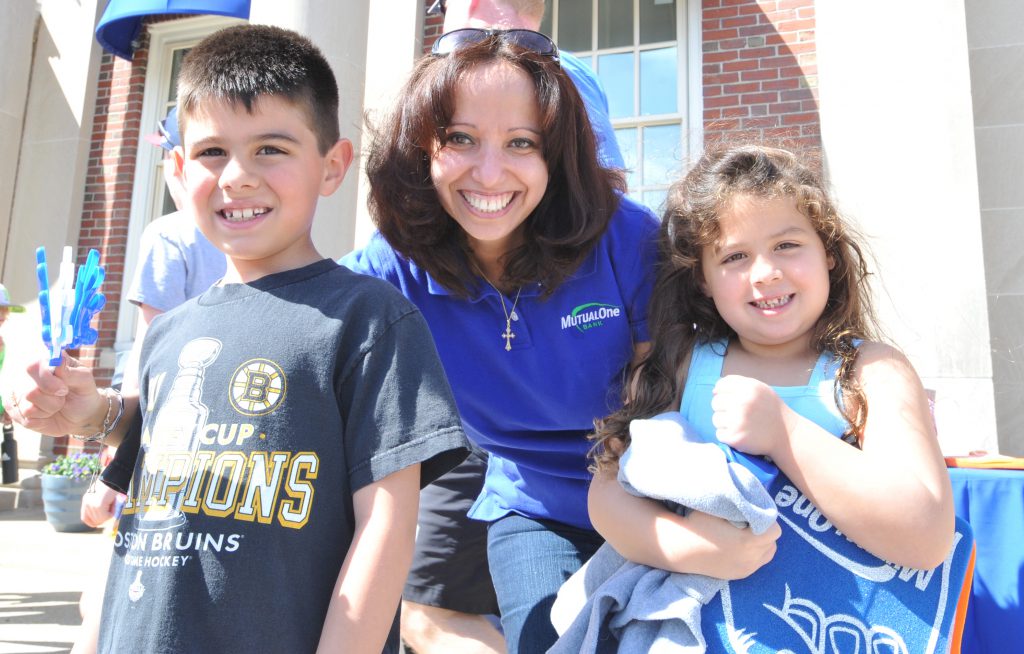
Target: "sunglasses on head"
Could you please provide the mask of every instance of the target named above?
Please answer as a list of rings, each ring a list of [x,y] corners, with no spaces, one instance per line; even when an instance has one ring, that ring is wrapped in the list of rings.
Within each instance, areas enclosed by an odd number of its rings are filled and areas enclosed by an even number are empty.
[[[495,37],[506,43],[512,44],[535,53],[552,58],[555,62],[559,62],[558,49],[552,40],[544,34],[526,29],[518,29],[498,30],[474,28],[464,28],[445,33],[434,41],[431,51],[432,55],[445,56],[462,47],[480,43],[490,38]]]

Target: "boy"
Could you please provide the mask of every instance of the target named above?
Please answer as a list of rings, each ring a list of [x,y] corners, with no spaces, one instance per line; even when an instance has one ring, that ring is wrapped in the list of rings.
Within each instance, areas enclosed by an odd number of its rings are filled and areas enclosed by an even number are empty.
[[[295,33],[269,26],[246,25],[225,29],[206,38],[189,53],[179,75],[179,123],[184,144],[174,154],[186,191],[185,206],[207,238],[229,258],[223,284],[155,319],[146,336],[139,379],[143,445],[117,535],[100,627],[99,650],[173,651],[358,652],[397,651],[396,611],[413,548],[419,487],[466,456],[461,424],[427,327],[419,313],[388,284],[352,273],[318,254],[309,235],[317,198],[335,192],[353,158],[351,143],[338,137],[336,83],[327,62],[313,45]],[[61,365],[66,408],[48,406],[59,394],[43,395],[58,381],[38,373],[39,388],[19,398],[15,418],[43,431],[78,421],[73,434],[102,422],[101,434],[113,431],[118,398],[91,390],[82,369]]]

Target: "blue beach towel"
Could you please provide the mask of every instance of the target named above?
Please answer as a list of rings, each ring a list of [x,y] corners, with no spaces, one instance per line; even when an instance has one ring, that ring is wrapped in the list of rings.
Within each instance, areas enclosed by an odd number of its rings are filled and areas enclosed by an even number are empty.
[[[948,652],[950,633],[973,542],[969,524],[957,518],[953,548],[937,569],[923,571],[889,564],[863,550],[837,531],[785,476],[780,474],[769,490],[778,508],[782,533],[774,560],[746,579],[729,582],[702,611],[702,626],[709,653],[763,654],[781,652],[824,654],[934,654]]]
[[[673,446],[672,431],[664,422],[634,421],[655,439],[637,438],[631,425],[639,469],[623,458],[619,479],[630,492],[689,506],[736,521],[736,511],[761,528],[765,517],[776,512],[782,531],[775,559],[746,579],[728,582],[701,576],[670,573],[626,561],[607,544],[563,587],[552,611],[552,620],[561,637],[550,652],[687,653],[763,654],[780,652],[819,654],[936,654],[948,651],[950,633],[973,542],[968,524],[957,518],[955,542],[944,563],[934,570],[922,571],[889,564],[863,550],[837,531],[788,478],[759,458],[725,456],[725,468],[710,459],[680,466],[681,456],[707,450],[690,448],[700,441],[677,412],[656,417],[677,424]],[[749,481],[748,470],[767,485],[767,495],[774,504],[768,512]],[[628,473],[643,470],[643,478],[632,479]]]

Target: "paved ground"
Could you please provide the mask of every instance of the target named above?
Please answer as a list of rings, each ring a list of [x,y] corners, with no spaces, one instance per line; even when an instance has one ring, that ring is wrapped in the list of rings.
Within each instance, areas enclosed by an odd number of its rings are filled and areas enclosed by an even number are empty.
[[[31,654],[69,651],[81,621],[78,604],[82,589],[99,586],[98,576],[104,572],[109,561],[110,537],[99,532],[81,533],[57,533],[46,521],[41,508],[0,511],[0,654]]]

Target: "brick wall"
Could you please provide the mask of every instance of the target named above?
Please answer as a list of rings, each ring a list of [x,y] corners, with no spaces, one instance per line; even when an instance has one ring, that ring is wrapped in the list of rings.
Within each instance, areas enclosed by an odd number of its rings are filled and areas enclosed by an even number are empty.
[[[702,31],[704,113],[702,120],[706,143],[724,139],[749,139],[803,148],[820,148],[820,121],[818,113],[814,1],[810,0],[702,0]],[[424,52],[428,52],[433,42],[441,32],[444,19],[440,16],[427,16],[424,32]],[[432,4],[432,0],[424,0],[424,11]]]
[[[443,33],[443,28],[444,16],[440,14],[433,16],[426,16],[424,26],[423,53],[429,53],[434,41]],[[433,4],[433,0],[425,0],[424,5],[424,13]]]
[[[811,148],[820,147],[820,120],[818,116],[814,0],[702,0],[704,127],[705,141],[712,142],[725,138],[745,138]]]
[[[113,348],[116,335],[119,306],[122,285],[138,143],[141,137],[140,124],[148,51],[140,48],[131,62],[105,53],[102,58],[97,85],[97,95],[79,241],[80,260],[90,247],[103,253],[102,263],[106,273],[102,289],[108,302],[98,317],[99,338],[96,346],[82,348],[80,358],[94,369],[98,379],[109,381],[113,369],[100,367],[99,348]]]
[[[93,369],[98,385],[108,384],[114,369],[100,365],[100,349],[114,350],[123,278],[138,143],[142,135],[140,126],[148,52],[144,31],[143,44],[130,62],[107,53],[102,55],[97,82],[97,92],[79,238],[76,253],[78,264],[84,263],[89,249],[97,249],[101,254],[101,264],[106,271],[102,291],[106,299],[105,306],[92,323],[99,333],[96,345],[84,347],[71,354]],[[63,437],[54,440],[52,452],[56,455],[82,447],[78,441]],[[84,449],[95,452],[100,448],[90,443]]]

